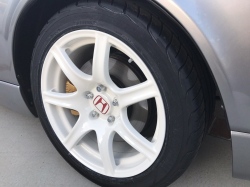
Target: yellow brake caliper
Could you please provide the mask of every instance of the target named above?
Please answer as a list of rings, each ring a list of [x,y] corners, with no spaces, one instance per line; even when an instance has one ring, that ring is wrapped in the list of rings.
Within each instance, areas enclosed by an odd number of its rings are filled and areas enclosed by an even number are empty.
[[[77,91],[76,87],[72,84],[70,83],[72,82],[68,81],[66,83],[66,93],[72,93]],[[71,114],[75,116],[79,116],[79,112],[74,110],[71,110]]]

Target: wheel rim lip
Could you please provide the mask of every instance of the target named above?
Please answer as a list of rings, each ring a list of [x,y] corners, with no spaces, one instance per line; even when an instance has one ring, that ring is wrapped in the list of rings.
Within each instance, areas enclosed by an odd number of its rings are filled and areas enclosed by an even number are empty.
[[[108,36],[109,42],[116,48],[124,53],[135,61],[138,66],[142,71],[148,80],[153,81],[159,93],[159,97],[155,97],[157,108],[157,126],[154,137],[152,141],[155,143],[155,147],[157,151],[156,157],[150,161],[147,159],[142,160],[139,164],[135,166],[130,168],[122,167],[116,167],[114,175],[110,176],[105,173],[104,168],[97,164],[80,155],[77,149],[68,150],[76,159],[84,165],[98,173],[107,176],[121,178],[130,177],[142,173],[152,165],[159,155],[165,138],[166,130],[166,123],[165,110],[162,97],[158,87],[154,78],[148,68],[137,54],[133,50],[120,40],[108,34],[99,31],[91,30],[78,30],[69,33],[63,36],[56,41],[50,49],[49,51],[56,45],[62,47],[62,48],[69,47],[69,43],[73,41],[73,48],[77,49],[77,45],[79,47],[83,45],[94,44],[95,40],[96,34],[103,34]],[[60,126],[55,118],[55,113],[62,113],[62,109],[56,110],[49,104],[45,102],[42,95],[42,97],[44,108],[53,130],[63,145],[63,136],[61,132]],[[49,79],[48,76],[53,77],[48,71],[54,59],[55,58],[48,53],[45,58],[42,70],[41,85],[41,89],[42,93],[49,90],[51,87],[48,83]],[[54,75],[54,77],[58,75]]]

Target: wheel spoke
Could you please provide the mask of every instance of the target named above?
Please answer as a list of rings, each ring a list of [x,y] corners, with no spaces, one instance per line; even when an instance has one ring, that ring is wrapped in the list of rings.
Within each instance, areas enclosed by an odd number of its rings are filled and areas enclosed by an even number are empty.
[[[84,86],[86,89],[88,84],[89,86],[89,81],[91,80],[91,76],[84,73],[79,69],[76,66],[69,57],[67,53],[66,54],[65,49],[54,46],[51,50],[52,53],[54,57],[59,65],[61,69],[69,80],[70,80],[77,89],[79,89]]]
[[[64,108],[78,110],[77,103],[78,103],[77,98],[77,93],[59,93],[50,91],[46,91],[44,92],[43,93],[43,101],[46,103],[53,104],[51,105],[59,106]]]
[[[70,151],[83,137],[91,131],[93,130],[93,129],[87,120],[87,115],[83,116],[81,114],[78,120],[71,131],[65,139],[63,143],[66,148]]]
[[[106,130],[107,131],[99,129],[97,132],[97,136],[99,149],[104,168],[106,174],[111,176],[114,175],[114,171],[116,166],[115,163],[113,152],[113,140],[115,132],[114,131]]]
[[[139,102],[145,100],[155,97],[159,94],[158,93],[155,88],[154,84],[150,81],[145,81],[147,82],[144,82],[134,86],[122,89],[118,89],[120,90],[115,94],[118,95],[119,100],[119,104],[121,108],[129,106]]]
[[[154,144],[150,142],[145,138],[137,131],[134,128],[131,124],[127,116],[127,112],[125,108],[124,110],[120,119],[120,120],[117,121],[116,132],[130,145],[139,152],[146,156],[151,162],[155,156],[156,152],[154,148]]]
[[[106,86],[113,83],[112,82],[109,72],[109,60],[110,48],[111,46],[109,42],[108,41],[108,37],[105,35],[99,33],[97,34],[96,35],[96,39],[94,52],[93,63],[93,80]]]

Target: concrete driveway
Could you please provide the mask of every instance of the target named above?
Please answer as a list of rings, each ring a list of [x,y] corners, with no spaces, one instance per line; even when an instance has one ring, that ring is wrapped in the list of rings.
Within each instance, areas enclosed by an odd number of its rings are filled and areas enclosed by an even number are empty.
[[[30,118],[18,114],[0,106],[0,186],[6,187],[23,186],[35,186],[72,187],[95,187],[97,186],[83,177],[67,164],[57,152],[48,139],[38,119]],[[231,142],[229,141],[219,139],[209,136],[207,136],[204,141],[199,153],[197,157],[190,167],[181,178],[171,185],[171,187],[250,187],[250,181],[241,180],[232,178],[231,174],[232,172]]]

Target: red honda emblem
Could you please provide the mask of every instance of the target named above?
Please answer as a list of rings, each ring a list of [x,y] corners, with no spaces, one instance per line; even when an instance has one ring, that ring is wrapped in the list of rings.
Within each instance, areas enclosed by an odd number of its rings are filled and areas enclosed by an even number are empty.
[[[108,110],[109,112],[110,105],[99,95],[94,99],[93,103],[98,110],[103,114],[107,114]]]

